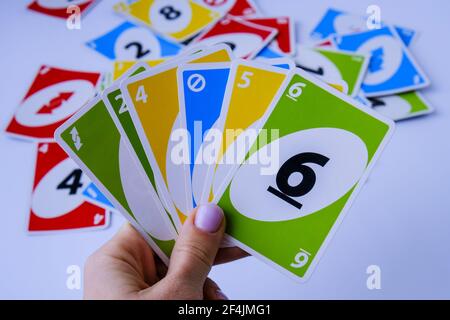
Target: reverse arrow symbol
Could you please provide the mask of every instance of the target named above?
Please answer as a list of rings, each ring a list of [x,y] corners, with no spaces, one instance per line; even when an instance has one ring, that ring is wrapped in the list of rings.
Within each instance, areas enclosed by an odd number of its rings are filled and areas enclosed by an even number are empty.
[[[54,98],[50,100],[48,104],[43,105],[37,112],[37,114],[51,114],[55,109],[59,108],[62,104],[70,99],[74,93],[75,92],[61,92]]]
[[[80,149],[82,145],[80,137],[76,128],[77,127],[73,127],[70,132],[72,140],[77,151]]]

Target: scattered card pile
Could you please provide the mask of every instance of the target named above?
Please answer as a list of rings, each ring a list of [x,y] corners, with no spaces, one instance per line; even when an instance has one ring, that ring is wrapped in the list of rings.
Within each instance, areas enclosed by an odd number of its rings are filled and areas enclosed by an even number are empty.
[[[246,0],[127,0],[114,5],[113,11],[123,17],[124,21],[85,44],[92,52],[112,61],[112,71],[107,73],[82,72],[43,66],[6,129],[7,133],[37,141],[37,158],[28,230],[33,232],[106,227],[111,210],[116,210],[125,216],[145,238],[159,256],[167,263],[179,230],[190,211],[200,203],[217,202],[225,211],[227,222],[227,245],[236,245],[297,280],[307,278],[391,135],[394,127],[392,120],[404,119],[431,112],[432,108],[419,91],[429,85],[429,81],[409,50],[416,31],[384,23],[368,31],[365,18],[329,9],[311,33],[315,46],[296,45],[294,22],[290,17],[265,17],[252,1]],[[57,3],[33,0],[28,9],[57,17],[70,1],[61,0]],[[79,1],[87,9],[95,1]]]

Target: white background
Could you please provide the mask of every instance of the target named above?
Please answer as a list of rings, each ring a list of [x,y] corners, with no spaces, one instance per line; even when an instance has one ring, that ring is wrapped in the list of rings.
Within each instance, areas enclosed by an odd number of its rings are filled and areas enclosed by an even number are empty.
[[[450,4],[448,0],[360,1],[269,1],[257,2],[266,15],[292,15],[297,23],[297,41],[305,43],[311,29],[329,6],[363,14],[367,6],[374,3],[380,6],[383,20],[414,28],[421,33],[412,47],[413,54],[430,77],[433,86],[424,93],[438,110],[432,115],[398,123],[394,136],[362,191],[338,230],[309,281],[304,284],[298,284],[252,257],[213,269],[212,276],[230,298],[299,299],[322,298],[450,298],[450,115],[449,56]],[[118,214],[113,215],[111,228],[101,231],[32,236],[25,234],[36,150],[34,144],[11,138],[2,133],[0,137],[0,272],[0,298],[54,298],[73,299],[82,297],[82,290],[70,290],[66,288],[66,268],[73,264],[82,266],[87,256],[114,234],[124,221]],[[105,32],[123,20],[112,13],[113,1],[102,1],[82,19],[82,30],[66,30],[65,21],[25,10],[29,1],[1,0],[0,5],[0,69],[2,76],[0,83],[0,122],[4,128],[27,90],[40,65],[45,64],[83,70],[105,71],[111,69],[111,62],[85,46],[85,42]],[[382,272],[382,290],[368,290],[366,286],[366,268],[372,264],[380,265]]]

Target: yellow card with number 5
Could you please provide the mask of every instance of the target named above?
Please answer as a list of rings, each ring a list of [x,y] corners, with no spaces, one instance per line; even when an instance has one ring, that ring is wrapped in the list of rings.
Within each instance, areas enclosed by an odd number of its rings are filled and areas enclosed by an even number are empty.
[[[121,2],[115,5],[114,10],[119,13],[123,14],[130,18],[151,28],[155,31],[168,37],[169,38],[178,42],[182,42],[191,38],[208,26],[215,22],[221,17],[220,13],[191,0],[138,0],[130,3]]]
[[[234,171],[242,161],[244,156],[249,150],[255,140],[258,131],[271,111],[271,104],[277,97],[277,93],[281,91],[290,71],[285,69],[261,63],[239,60],[235,60],[232,65],[225,95],[225,99],[221,117],[222,139],[221,146],[218,152],[216,168],[210,168],[206,185],[210,190],[210,201],[217,194],[222,194],[221,189],[227,185],[231,179]]]

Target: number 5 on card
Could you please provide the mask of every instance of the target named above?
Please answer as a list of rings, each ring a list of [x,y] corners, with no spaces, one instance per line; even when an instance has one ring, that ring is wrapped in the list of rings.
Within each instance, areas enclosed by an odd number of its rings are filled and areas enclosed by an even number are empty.
[[[276,100],[277,94],[282,90],[289,71],[284,69],[261,63],[250,62],[242,60],[237,60],[232,63],[230,75],[225,95],[224,106],[222,110],[220,127],[223,131],[222,138],[222,145],[218,152],[217,167],[211,169],[210,180],[204,184],[211,189],[211,198],[223,192],[223,188],[228,184],[231,179],[233,171],[237,168],[252,145],[264,118],[270,113],[272,101]]]

